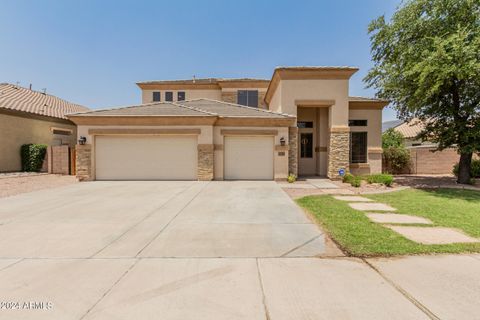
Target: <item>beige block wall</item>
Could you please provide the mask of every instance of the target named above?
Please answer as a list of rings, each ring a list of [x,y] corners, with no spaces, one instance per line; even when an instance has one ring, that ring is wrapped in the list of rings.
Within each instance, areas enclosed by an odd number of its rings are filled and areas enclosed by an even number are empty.
[[[165,91],[169,91],[173,92],[173,101],[177,101],[177,91],[184,91],[186,100],[196,99],[203,98],[215,100],[221,100],[221,89],[216,90],[212,89],[206,90],[165,90],[142,90],[142,104],[153,102],[153,92],[161,92],[161,102],[165,102]]]
[[[76,141],[76,129],[75,125],[65,123],[65,121],[60,122],[48,120],[46,117],[42,120],[7,114],[0,114],[0,144],[2,147],[0,154],[0,172],[17,171],[21,171],[21,164],[20,149],[21,145],[31,143],[53,145],[69,144],[70,146],[74,146]],[[72,135],[67,136],[54,135],[51,130],[52,127],[69,129],[73,131]]]
[[[216,180],[223,180],[224,176],[224,169],[223,165],[224,161],[224,137],[221,133],[221,129],[253,130],[265,130],[265,127],[220,127],[215,126],[213,129],[213,141],[214,145],[223,146],[214,151],[214,165],[215,163],[214,178]],[[285,152],[285,156],[280,156],[279,151],[275,151],[274,160],[274,179],[286,179],[288,176],[288,152]],[[276,145],[280,145],[280,140],[283,136],[287,142],[288,140],[288,127],[269,127],[268,130],[277,130],[278,134],[275,136],[274,143]]]
[[[354,174],[382,173],[382,159],[381,154],[382,140],[381,136],[382,128],[382,110],[365,110],[351,109],[349,116],[349,120],[367,120],[367,127],[350,127],[350,132],[367,132],[368,163],[369,167],[358,168],[352,167],[350,171]]]

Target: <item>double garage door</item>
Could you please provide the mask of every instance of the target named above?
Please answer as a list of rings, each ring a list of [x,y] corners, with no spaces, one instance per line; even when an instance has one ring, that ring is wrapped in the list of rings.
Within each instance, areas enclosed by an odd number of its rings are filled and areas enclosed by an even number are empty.
[[[197,141],[197,136],[166,136],[97,136],[95,142],[95,174],[97,180],[197,180],[197,164],[198,160]],[[224,179],[273,180],[274,172],[273,160],[274,150],[273,136],[226,136],[224,143]]]

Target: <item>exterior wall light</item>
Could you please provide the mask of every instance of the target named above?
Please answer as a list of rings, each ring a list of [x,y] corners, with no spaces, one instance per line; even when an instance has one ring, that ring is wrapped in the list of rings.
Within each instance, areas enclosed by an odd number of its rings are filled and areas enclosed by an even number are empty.
[[[280,144],[281,146],[285,146],[285,139],[286,138],[282,137],[280,139]]]
[[[87,139],[85,138],[87,137],[81,136],[78,141],[80,145],[85,145]]]

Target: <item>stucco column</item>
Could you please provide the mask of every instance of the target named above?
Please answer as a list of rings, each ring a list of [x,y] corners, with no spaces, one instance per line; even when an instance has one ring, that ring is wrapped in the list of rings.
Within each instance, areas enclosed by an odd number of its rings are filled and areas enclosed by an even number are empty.
[[[328,178],[333,179],[340,179],[339,170],[344,169],[347,173],[349,170],[349,165],[350,135],[348,127],[331,127],[330,130],[329,146],[328,151],[328,163],[327,174]]]
[[[208,181],[213,180],[214,176],[214,144],[198,144],[198,161],[197,172],[198,180],[203,181]]]
[[[91,155],[92,147],[89,143],[84,145],[76,145],[76,176],[79,181],[90,181],[93,179],[92,170],[92,160]]]
[[[296,127],[289,127],[289,133],[288,138],[289,136],[288,144],[289,142],[288,161],[288,167],[289,173],[293,174],[297,176],[298,176],[298,128]]]

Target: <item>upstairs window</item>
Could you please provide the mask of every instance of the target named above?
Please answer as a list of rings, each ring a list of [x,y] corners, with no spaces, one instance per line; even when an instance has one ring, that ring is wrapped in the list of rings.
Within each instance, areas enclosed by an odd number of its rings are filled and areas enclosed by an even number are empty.
[[[177,92],[177,101],[185,101],[185,92],[181,91]]]
[[[161,93],[159,92],[153,92],[153,102],[157,102],[161,101]]]
[[[367,126],[368,123],[367,120],[349,120],[349,126]]]
[[[258,108],[258,90],[238,90],[237,95],[237,104]]]
[[[173,100],[173,92],[165,92],[165,101],[167,101],[172,102]]]
[[[351,132],[350,139],[350,163],[367,163],[367,132]]]

